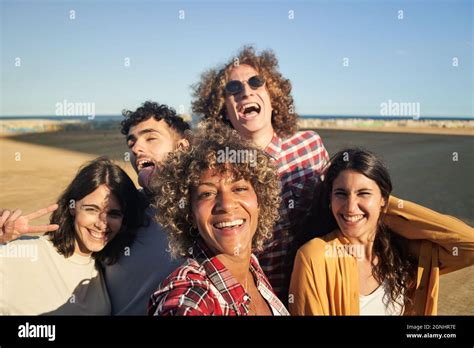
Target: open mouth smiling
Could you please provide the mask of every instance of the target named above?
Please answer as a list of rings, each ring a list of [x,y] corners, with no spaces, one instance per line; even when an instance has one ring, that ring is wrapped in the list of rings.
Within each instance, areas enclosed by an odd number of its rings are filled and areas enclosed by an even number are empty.
[[[236,219],[221,221],[216,222],[212,224],[212,226],[215,232],[216,233],[222,236],[233,236],[241,233],[246,225],[246,219],[242,219],[236,218]]]
[[[350,223],[356,223],[362,220],[365,216],[365,214],[350,215],[340,214],[340,215],[345,222]]]
[[[226,229],[238,228],[238,227],[242,226],[245,221],[244,219],[237,219],[230,221],[226,221],[220,222],[213,224],[214,228],[221,230]]]
[[[103,241],[107,241],[109,238],[110,233],[106,231],[107,232],[100,232],[89,229],[87,229],[87,230],[92,238],[96,240]]]
[[[156,166],[155,162],[151,159],[142,157],[143,158],[138,158],[135,163],[136,163],[137,170],[138,172],[140,186],[141,185],[145,187],[148,187],[150,183],[150,179],[155,170]]]
[[[139,159],[136,161],[136,165],[139,172],[140,171],[145,168],[152,167],[156,166],[155,165],[155,164],[151,159],[145,158],[143,159]]]
[[[238,109],[239,116],[245,119],[251,118],[256,116],[260,113],[261,109],[261,107],[258,103],[254,102],[249,102],[251,103],[246,103],[239,106]]]

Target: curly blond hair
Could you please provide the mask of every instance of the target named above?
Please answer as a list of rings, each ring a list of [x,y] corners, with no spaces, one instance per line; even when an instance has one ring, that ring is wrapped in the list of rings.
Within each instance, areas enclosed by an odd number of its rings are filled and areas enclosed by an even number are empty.
[[[271,163],[269,157],[261,150],[239,136],[236,131],[215,120],[207,120],[201,122],[194,134],[187,133],[187,137],[190,142],[189,149],[172,152],[160,167],[152,179],[150,186],[154,194],[154,205],[156,209],[156,219],[165,229],[168,234],[170,252],[173,257],[190,257],[189,250],[193,245],[199,232],[192,222],[191,193],[193,188],[198,185],[200,178],[208,168],[217,174],[230,174],[234,180],[244,179],[250,182],[256,194],[259,208],[259,213],[257,229],[252,241],[252,249],[257,252],[262,251],[264,240],[271,238],[274,224],[279,217],[278,210],[281,201],[280,194],[280,184],[275,167]],[[254,154],[249,160],[232,163],[222,160],[222,151],[229,153],[250,153]]]
[[[192,103],[192,112],[204,118],[211,118],[216,119],[232,127],[231,123],[226,116],[225,96],[225,86],[229,79],[231,69],[236,66],[237,61],[239,65],[245,64],[254,68],[259,74],[263,76],[266,82],[266,87],[269,94],[273,110],[272,115],[272,124],[273,128],[279,137],[286,138],[293,135],[297,130],[297,124],[298,116],[294,111],[294,102],[291,93],[291,83],[289,79],[284,78],[278,70],[278,60],[272,50],[263,50],[260,55],[255,54],[255,49],[251,46],[244,46],[240,51],[237,56],[221,67],[205,71],[201,76],[200,81],[192,86],[194,100]]]

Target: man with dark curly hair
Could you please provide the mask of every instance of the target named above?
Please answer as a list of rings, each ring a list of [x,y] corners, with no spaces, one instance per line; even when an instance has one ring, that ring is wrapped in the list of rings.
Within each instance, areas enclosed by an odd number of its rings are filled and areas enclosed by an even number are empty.
[[[207,71],[201,76],[201,80],[193,86],[194,91],[193,112],[206,119],[210,118],[218,120],[237,130],[240,135],[249,140],[262,149],[271,157],[276,166],[282,186],[281,191],[282,203],[280,207],[280,218],[273,231],[273,238],[266,243],[263,253],[259,255],[259,260],[272,285],[282,301],[287,302],[287,291],[293,258],[290,252],[294,238],[292,231],[304,213],[305,209],[310,203],[314,187],[319,180],[320,173],[328,161],[328,154],[318,134],[313,131],[296,132],[298,116],[294,110],[290,81],[282,76],[278,69],[278,61],[273,51],[266,51],[256,54],[254,48],[246,46],[241,49],[237,56],[224,65]]]
[[[155,102],[148,101],[134,111],[123,110],[123,115],[125,118],[121,124],[121,133],[126,136],[127,145],[131,151],[131,163],[138,175],[139,183],[146,191],[149,179],[155,170],[157,163],[162,161],[168,154],[185,143],[184,132],[190,129],[189,125],[179,116],[176,114],[175,110],[163,104],[159,104]]]
[[[149,297],[156,287],[179,263],[172,260],[167,250],[168,241],[162,227],[153,220],[154,210],[149,206],[145,212],[149,219],[149,224],[137,230],[135,241],[119,260],[116,264],[106,267],[105,275],[114,315],[144,315]],[[138,180],[143,189],[143,199],[149,200],[151,193],[149,189],[149,179],[156,170],[158,164],[166,159],[169,153],[179,148],[188,146],[184,133],[191,128],[173,109],[164,104],[148,101],[134,111],[124,110],[121,132],[126,136],[127,145],[130,150],[132,166],[138,174]]]
[[[138,175],[138,180],[143,189],[141,197],[148,207],[144,212],[149,223],[136,231],[133,243],[120,254],[117,263],[110,265],[105,265],[105,278],[112,306],[112,315],[145,315],[149,297],[156,287],[179,263],[171,259],[167,249],[168,241],[162,227],[153,220],[154,211],[149,205],[151,192],[148,188],[150,178],[155,171],[158,164],[166,159],[169,153],[179,148],[187,146],[188,142],[185,137],[185,132],[191,128],[173,109],[163,104],[148,101],[134,111],[124,110],[121,132],[126,136],[126,141],[131,153],[131,163]],[[57,229],[57,225],[49,225],[41,226],[34,230],[17,225],[11,226],[3,226],[3,221],[10,215],[9,210],[0,210],[0,242],[4,243],[16,239],[22,234],[31,232],[50,231]],[[43,214],[54,210],[58,207],[54,205],[40,210],[28,216]]]

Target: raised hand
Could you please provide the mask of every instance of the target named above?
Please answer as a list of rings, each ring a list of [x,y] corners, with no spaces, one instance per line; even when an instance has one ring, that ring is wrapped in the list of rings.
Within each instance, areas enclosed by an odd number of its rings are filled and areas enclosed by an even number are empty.
[[[0,209],[0,245],[16,239],[24,234],[33,233],[43,233],[57,230],[60,226],[56,224],[30,226],[30,221],[38,218],[56,210],[58,207],[57,203],[41,209],[27,215],[22,215],[22,211],[18,209],[13,211],[6,209]]]

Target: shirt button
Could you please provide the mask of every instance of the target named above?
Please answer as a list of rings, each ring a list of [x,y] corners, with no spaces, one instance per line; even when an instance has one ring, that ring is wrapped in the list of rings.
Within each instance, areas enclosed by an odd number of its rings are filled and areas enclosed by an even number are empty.
[[[243,301],[247,301],[251,298],[247,295],[244,295],[243,299],[245,300]]]

